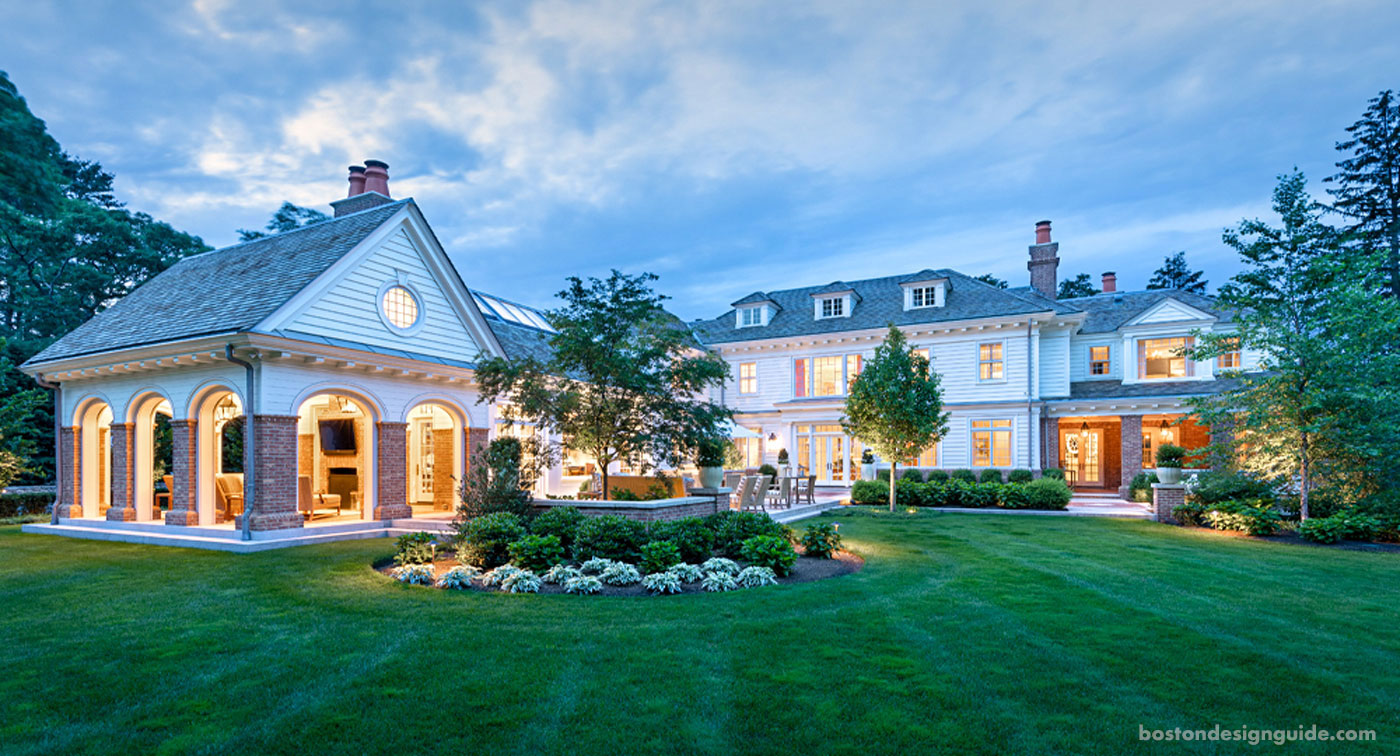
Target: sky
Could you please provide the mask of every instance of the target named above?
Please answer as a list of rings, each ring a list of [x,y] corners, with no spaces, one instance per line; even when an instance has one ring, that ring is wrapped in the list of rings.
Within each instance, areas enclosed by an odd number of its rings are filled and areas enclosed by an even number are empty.
[[[9,1],[0,28],[0,64],[67,151],[113,171],[120,200],[218,246],[234,243],[239,228],[260,228],[283,200],[323,209],[346,193],[346,167],[372,157],[389,163],[391,194],[416,199],[468,286],[536,306],[551,307],[566,275],[607,276],[609,269],[656,273],[671,310],[687,319],[718,316],[748,293],[947,267],[1027,285],[1027,250],[1036,220],[1052,219],[1062,277],[1116,270],[1120,289],[1141,289],[1165,256],[1181,249],[1215,288],[1239,269],[1220,234],[1246,217],[1270,218],[1269,197],[1278,175],[1298,167],[1320,195],[1338,157],[1333,147],[1379,90],[1400,87],[1400,3],[1268,0],[1141,2],[723,2],[357,2],[29,3]]]

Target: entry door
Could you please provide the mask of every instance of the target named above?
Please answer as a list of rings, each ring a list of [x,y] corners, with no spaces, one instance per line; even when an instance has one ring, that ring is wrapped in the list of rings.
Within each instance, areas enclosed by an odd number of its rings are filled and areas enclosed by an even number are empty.
[[[1065,469],[1067,481],[1072,485],[1102,485],[1101,460],[1101,445],[1102,431],[1098,429],[1091,429],[1086,432],[1067,432],[1064,437]]]
[[[835,483],[842,483],[847,480],[848,466],[847,454],[845,453],[846,439],[840,436],[834,436],[827,439],[830,448],[831,470],[830,480]]]
[[[433,499],[434,460],[432,436],[432,418],[414,418],[411,433],[410,457],[412,461],[413,498],[415,502],[431,503]]]

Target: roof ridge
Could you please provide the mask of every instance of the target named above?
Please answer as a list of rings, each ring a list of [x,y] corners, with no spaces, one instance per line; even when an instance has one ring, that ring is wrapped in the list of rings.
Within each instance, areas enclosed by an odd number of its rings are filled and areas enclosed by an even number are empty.
[[[204,256],[235,249],[275,239],[283,239],[290,235],[307,230],[321,227],[327,224],[344,220],[366,213],[413,201],[413,197],[407,197],[396,201],[375,206],[341,216],[328,218],[303,225],[296,228],[265,235],[257,238],[214,249],[197,254],[183,257],[179,262]]]

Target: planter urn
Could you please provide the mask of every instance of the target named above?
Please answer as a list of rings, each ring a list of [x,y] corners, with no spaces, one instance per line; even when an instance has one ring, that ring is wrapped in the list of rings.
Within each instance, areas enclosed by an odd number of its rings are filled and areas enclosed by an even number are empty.
[[[868,464],[862,464],[860,469],[861,479],[864,480],[875,480],[876,476],[876,466],[873,462]]]
[[[701,487],[705,488],[714,489],[720,488],[723,484],[724,470],[722,467],[701,467],[699,470],[699,480]]]
[[[1158,482],[1164,484],[1178,484],[1181,482],[1182,474],[1181,468],[1177,467],[1159,467],[1155,469],[1158,478]]]

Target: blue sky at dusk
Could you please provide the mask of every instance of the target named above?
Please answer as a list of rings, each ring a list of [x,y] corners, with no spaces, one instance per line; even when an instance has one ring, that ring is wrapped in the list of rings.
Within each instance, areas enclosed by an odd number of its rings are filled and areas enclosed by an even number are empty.
[[[1026,252],[1037,219],[1052,218],[1065,275],[1117,270],[1121,288],[1140,288],[1165,255],[1179,249],[1217,285],[1236,270],[1220,231],[1247,216],[1265,216],[1276,175],[1299,166],[1320,193],[1337,157],[1332,147],[1379,89],[1400,87],[1400,4],[1393,2],[1085,2],[763,3],[743,2],[269,3],[204,0],[193,3],[8,3],[0,29],[0,63],[66,150],[114,171],[121,200],[219,246],[235,242],[237,228],[259,228],[283,199],[320,208],[345,194],[345,166],[373,157],[389,162],[393,194],[416,197],[469,286],[547,307],[567,274],[604,275],[610,267],[656,273],[683,318],[716,316],[748,292],[947,267],[1027,283]]]

